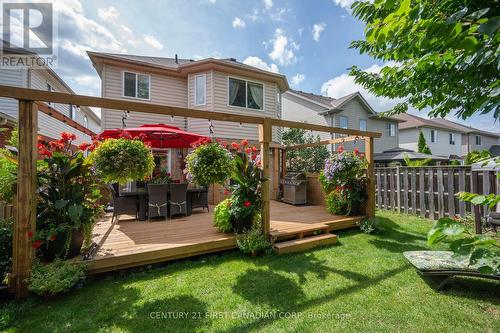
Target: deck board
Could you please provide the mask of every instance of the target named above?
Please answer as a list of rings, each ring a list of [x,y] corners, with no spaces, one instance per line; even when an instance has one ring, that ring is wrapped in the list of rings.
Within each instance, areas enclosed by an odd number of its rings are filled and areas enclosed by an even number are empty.
[[[137,221],[122,215],[119,222],[111,223],[111,218],[107,216],[98,222],[94,229],[94,241],[99,245],[99,249],[93,259],[88,261],[89,265],[89,273],[97,273],[160,262],[207,253],[218,252],[237,247],[234,235],[220,233],[212,224],[213,206],[210,213],[195,210],[191,216],[151,222],[145,221]],[[271,201],[271,234],[280,235],[278,234],[309,231],[317,227],[328,225],[332,231],[355,226],[361,217],[353,217],[337,216],[328,214],[323,206],[294,206],[279,202]]]

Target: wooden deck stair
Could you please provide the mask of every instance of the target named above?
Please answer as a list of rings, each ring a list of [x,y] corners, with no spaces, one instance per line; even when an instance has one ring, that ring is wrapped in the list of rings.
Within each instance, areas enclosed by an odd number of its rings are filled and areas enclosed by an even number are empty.
[[[323,223],[312,223],[314,224],[302,225],[294,225],[292,224],[283,229],[271,231],[271,236],[275,238],[276,242],[274,246],[275,251],[280,254],[303,251],[313,248],[317,246],[332,244],[336,243],[338,238],[337,235],[331,234],[330,231],[332,227],[330,225]]]
[[[328,233],[320,235],[311,236],[300,239],[295,239],[283,242],[276,243],[274,246],[276,253],[280,254],[303,251],[319,246],[324,245],[328,245],[336,243],[338,239],[337,235]]]

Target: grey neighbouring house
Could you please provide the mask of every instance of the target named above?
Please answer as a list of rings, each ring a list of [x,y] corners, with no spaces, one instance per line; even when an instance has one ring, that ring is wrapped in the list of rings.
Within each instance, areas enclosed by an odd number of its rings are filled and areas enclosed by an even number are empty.
[[[390,117],[385,117],[381,116],[374,110],[360,93],[356,92],[337,99],[325,96],[294,90],[288,90],[282,97],[282,118],[288,120],[298,121],[307,123],[352,129],[378,132],[382,133],[382,138],[375,138],[374,147],[374,151],[378,153],[398,146],[398,125],[400,120]],[[336,139],[342,136],[338,134],[332,134],[321,132],[313,132],[313,135],[319,135],[321,140]],[[352,149],[357,146],[361,151],[364,151],[364,143],[359,142],[355,143],[351,142],[342,145],[347,149]],[[338,145],[330,145],[330,150],[335,150]]]
[[[428,119],[409,114],[401,114],[394,117],[404,121],[399,128],[399,146],[417,151],[418,149],[418,139],[420,131],[423,133],[427,144],[431,150],[432,154],[441,156],[454,158],[467,155],[469,152],[477,150],[488,150],[493,146],[500,144],[500,133],[494,133],[467,126],[442,118]]]

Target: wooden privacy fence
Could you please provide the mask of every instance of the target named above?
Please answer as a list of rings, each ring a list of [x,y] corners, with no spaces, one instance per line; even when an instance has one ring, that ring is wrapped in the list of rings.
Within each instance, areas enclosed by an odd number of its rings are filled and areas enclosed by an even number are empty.
[[[474,172],[477,177],[477,186],[475,186],[470,166],[429,166],[427,167],[393,167],[375,168],[376,192],[376,208],[399,212],[415,214],[425,218],[436,219],[447,216],[454,217],[458,215],[463,217],[473,211],[470,204],[459,200],[454,194],[465,191],[483,194],[498,193],[500,181],[496,177],[496,173],[489,171]]]
[[[10,203],[4,201],[0,201],[0,219],[7,219],[13,217],[14,217],[15,212],[14,211],[14,205]]]

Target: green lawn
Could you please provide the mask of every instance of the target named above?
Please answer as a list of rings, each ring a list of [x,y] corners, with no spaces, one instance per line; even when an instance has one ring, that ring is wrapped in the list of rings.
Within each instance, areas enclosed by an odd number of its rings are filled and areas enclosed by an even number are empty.
[[[5,325],[10,332],[178,332],[211,331],[215,332],[250,331],[285,332],[352,332],[356,331],[373,332],[403,331],[410,332],[500,332],[500,283],[483,280],[459,278],[451,282],[443,292],[436,292],[407,264],[401,253],[406,250],[427,249],[425,235],[432,222],[409,216],[378,212],[378,218],[385,229],[380,235],[367,235],[355,230],[340,232],[340,241],[338,245],[298,254],[249,258],[236,251],[176,262],[153,270],[131,273],[123,277],[116,276],[89,282],[83,289],[75,290],[55,301],[49,302],[33,299],[21,305],[14,302],[0,306],[0,328]]]

